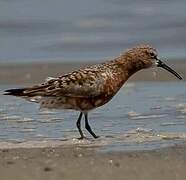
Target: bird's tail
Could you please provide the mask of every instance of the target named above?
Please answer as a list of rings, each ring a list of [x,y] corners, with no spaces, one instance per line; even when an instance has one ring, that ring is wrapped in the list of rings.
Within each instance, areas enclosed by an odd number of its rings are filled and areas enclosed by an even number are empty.
[[[9,89],[4,91],[4,95],[10,95],[14,96],[27,97],[41,96],[45,96],[45,88],[49,86],[47,84],[45,85],[39,85],[38,87],[38,85],[30,87],[22,88],[13,89]]]
[[[52,86],[52,83],[57,79],[55,78],[51,78],[51,77],[46,79],[45,83],[39,84],[41,85],[36,85],[29,87],[22,88],[10,89],[4,91],[4,95],[21,96],[19,97],[27,98],[32,97],[30,98],[37,96],[48,96],[50,95],[46,93],[48,92],[46,91],[49,86]]]

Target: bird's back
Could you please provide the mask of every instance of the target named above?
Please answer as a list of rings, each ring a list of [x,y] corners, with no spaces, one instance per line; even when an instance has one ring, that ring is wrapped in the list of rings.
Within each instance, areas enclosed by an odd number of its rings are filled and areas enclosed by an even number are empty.
[[[118,65],[116,61],[108,61],[110,62],[95,65],[66,74],[63,75],[56,78],[47,78],[45,82],[42,84],[31,87],[20,89],[15,89],[7,90],[7,94],[18,96],[21,96],[31,101],[39,102],[41,105],[41,107],[52,108],[65,108],[70,109],[83,110],[83,111],[92,109],[102,105],[109,101],[115,94],[119,89],[123,83],[122,73],[122,69]]]

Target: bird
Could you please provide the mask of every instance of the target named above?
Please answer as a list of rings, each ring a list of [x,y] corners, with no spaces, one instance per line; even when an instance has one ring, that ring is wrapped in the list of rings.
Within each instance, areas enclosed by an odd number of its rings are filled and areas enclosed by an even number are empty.
[[[153,67],[160,67],[168,71],[174,75],[181,80],[182,78],[178,73],[168,66],[158,58],[158,54],[156,49],[149,45],[145,44],[141,44],[125,51],[117,57],[102,63],[97,64],[88,66],[84,68],[65,74],[63,74],[58,77],[50,77],[45,80],[42,84],[35,85],[30,87],[11,89],[5,90],[4,95],[11,95],[21,97],[33,102],[39,103],[41,108],[58,109],[70,109],[75,110],[80,112],[79,116],[76,122],[76,125],[80,135],[78,139],[82,139],[86,138],[81,128],[81,122],[83,115],[85,120],[85,129],[95,138],[100,137],[96,135],[89,124],[88,117],[88,113],[92,110],[104,105],[110,101],[115,95],[123,85],[132,75],[141,70]]]

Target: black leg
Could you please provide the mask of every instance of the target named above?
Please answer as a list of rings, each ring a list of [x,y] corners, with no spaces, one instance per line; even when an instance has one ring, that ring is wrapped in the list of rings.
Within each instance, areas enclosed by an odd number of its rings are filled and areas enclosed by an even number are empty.
[[[84,113],[85,119],[85,127],[88,131],[94,138],[98,138],[99,136],[96,135],[92,130],[89,124],[88,119],[88,113]]]
[[[83,139],[84,137],[83,133],[81,129],[81,121],[83,113],[81,112],[76,123],[78,129],[80,134],[80,138],[78,139]]]

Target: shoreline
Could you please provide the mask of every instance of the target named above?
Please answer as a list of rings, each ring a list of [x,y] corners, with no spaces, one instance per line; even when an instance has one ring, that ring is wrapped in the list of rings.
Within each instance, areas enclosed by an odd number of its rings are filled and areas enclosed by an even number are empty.
[[[177,179],[182,180],[186,175],[185,166],[186,168],[186,147],[184,140],[184,143],[164,148],[149,150],[112,151],[99,151],[98,146],[81,146],[81,144],[55,146],[55,143],[43,143],[47,146],[39,147],[36,141],[36,144],[32,145],[18,143],[14,148],[8,148],[8,143],[1,144],[0,151],[0,179],[5,180],[13,179],[26,180],[75,180],[79,179],[84,180],[111,180],[115,179],[136,180],[149,180],[166,179],[173,180]],[[55,77],[63,73],[66,73],[79,68],[84,67],[91,64],[77,63],[37,63],[33,64],[0,64],[0,83],[5,85],[14,84],[41,83],[46,77],[51,76]],[[179,81],[169,73],[163,70],[158,70],[158,75],[155,79],[152,74],[152,69],[148,69],[135,74],[129,81]],[[186,73],[186,62],[182,61],[169,61],[168,63],[175,70],[183,76],[183,80]]]
[[[56,77],[63,74],[85,67],[92,64],[96,64],[96,62],[92,63],[77,63],[73,62],[75,63],[41,63],[19,64],[0,64],[0,83],[3,84],[19,84],[40,83],[44,81],[47,77]],[[173,81],[178,80],[169,73],[164,70],[158,68],[155,70],[156,69],[151,69],[143,70],[137,73],[130,78],[130,81]],[[186,74],[186,62],[183,60],[172,60],[168,62],[165,62],[176,71],[183,76],[183,81]],[[156,76],[157,77],[154,77],[153,72],[157,71]]]
[[[66,147],[61,146],[59,147],[32,148],[0,149],[0,172],[2,180],[7,179],[32,180],[30,179],[41,180],[56,180],[60,179],[71,180],[77,180],[77,178],[83,180],[91,180],[95,179],[108,180],[118,179],[133,180],[137,179],[140,180],[149,180],[166,179],[173,180],[178,179],[180,180],[186,177],[185,165],[186,166],[186,145],[181,145],[172,147],[153,150],[136,151],[126,152],[97,152],[94,148],[88,147],[80,147],[76,146]]]

